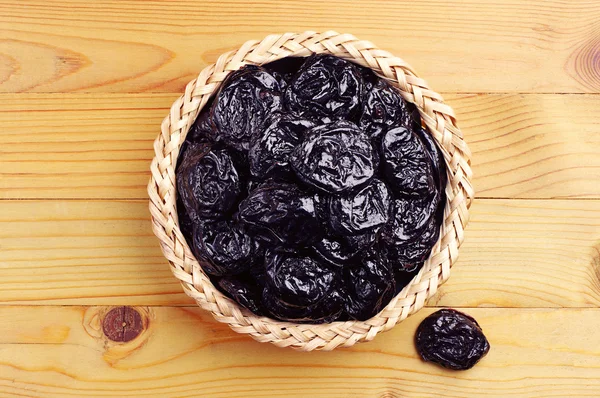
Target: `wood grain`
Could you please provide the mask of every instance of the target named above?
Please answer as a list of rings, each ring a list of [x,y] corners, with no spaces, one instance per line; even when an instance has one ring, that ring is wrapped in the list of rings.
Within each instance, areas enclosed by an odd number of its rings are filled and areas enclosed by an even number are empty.
[[[0,95],[0,123],[5,127],[0,139],[0,198],[147,198],[146,187],[149,176],[149,164],[153,154],[152,143],[158,134],[160,124],[175,96],[170,94],[67,94],[63,95],[29,94]],[[446,95],[446,100],[454,107],[473,154],[474,184],[478,197],[543,198],[600,198],[600,124],[600,95],[483,95]]]
[[[0,302],[30,304],[109,304],[118,305],[195,304],[181,292],[181,288],[171,274],[151,231],[146,201],[0,201]],[[554,307],[590,307],[600,305],[600,201],[592,200],[579,201],[477,200],[472,208],[472,216],[458,262],[448,283],[444,285],[430,304],[443,306]]]
[[[349,0],[317,1],[260,1],[247,8],[238,1],[87,1],[81,0],[39,1],[0,1],[0,92],[61,92],[84,91],[107,92],[181,92],[185,84],[218,55],[251,39],[259,39],[273,32],[333,29],[352,33],[404,58],[439,91],[480,92],[596,92],[600,87],[600,76],[597,60],[600,51],[597,21],[600,17],[600,4],[588,0],[529,2],[513,0],[443,2],[422,0],[409,2],[365,1],[358,6]]]
[[[234,333],[197,309],[173,308],[136,308],[144,316],[146,329],[136,339],[124,344],[110,342],[102,333],[100,324],[107,307],[30,307],[25,313],[21,307],[0,307],[0,393],[6,396],[55,397],[75,396],[80,397],[130,396],[167,397],[345,397],[391,398],[408,397],[480,397],[484,391],[486,397],[587,397],[600,395],[600,355],[595,334],[600,317],[600,309],[541,310],[471,309],[467,312],[479,321],[491,344],[491,351],[475,368],[464,372],[449,371],[420,360],[412,342],[417,325],[433,309],[425,309],[392,330],[379,336],[372,342],[330,352],[299,353],[256,342]]]

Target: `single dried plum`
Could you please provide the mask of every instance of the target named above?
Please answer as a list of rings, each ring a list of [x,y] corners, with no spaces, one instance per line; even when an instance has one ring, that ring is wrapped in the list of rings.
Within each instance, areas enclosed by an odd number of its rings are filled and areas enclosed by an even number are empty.
[[[217,139],[238,150],[248,151],[251,139],[262,131],[266,122],[271,114],[282,109],[281,90],[279,82],[268,72],[262,68],[255,66],[247,66],[230,74],[222,86],[211,109],[211,116],[218,133]]]
[[[206,108],[208,104],[204,107],[208,110],[203,110],[199,115],[190,129],[187,135],[186,140],[191,142],[212,141],[216,138],[216,133],[214,124],[212,120],[210,111]]]
[[[442,152],[435,141],[435,140],[424,128],[418,127],[415,131],[427,150],[431,160],[434,179],[437,183],[438,190],[441,192],[445,191],[447,183],[447,174],[445,161]]]
[[[297,115],[301,116],[310,115],[349,119],[360,111],[361,100],[363,89],[363,80],[357,66],[340,58],[328,55],[313,55],[307,59],[288,86],[285,92],[285,105],[288,110]]]
[[[345,301],[345,309],[349,316],[354,319],[363,321],[372,317],[380,311],[389,303],[395,292],[395,281],[393,272],[386,258],[377,251],[371,250],[367,252],[359,266],[346,268],[344,277],[347,295]]]
[[[253,240],[241,226],[229,221],[220,221],[213,223],[206,223],[197,227],[194,233],[193,246],[193,250],[202,267],[207,273],[215,276],[234,275],[239,274],[249,269],[257,260],[257,247]]]
[[[183,203],[192,220],[197,221],[200,217],[211,218],[218,218],[228,211],[235,203],[241,191],[239,177],[231,158],[225,150],[207,152],[208,146],[204,144],[197,145],[190,145],[180,166],[177,176],[177,189]]]
[[[282,301],[293,306],[308,306],[316,303],[326,297],[331,290],[335,287],[339,276],[330,267],[323,264],[310,257],[291,254],[274,252],[269,254],[265,257],[266,281],[270,287],[272,292]]]
[[[417,199],[401,198],[393,201],[392,220],[383,228],[382,235],[383,240],[394,245],[400,245],[415,240],[430,223],[436,212],[437,207],[439,204],[439,195],[437,192],[431,197]]]
[[[352,260],[358,256],[363,251],[371,247],[376,240],[377,234],[366,234],[364,235],[345,236],[339,237],[340,236],[327,235],[313,245],[313,250],[318,257],[333,265],[341,267],[352,264]]]
[[[412,271],[418,268],[429,256],[433,247],[438,240],[440,231],[438,223],[433,217],[423,230],[422,230],[418,236],[411,240],[399,243],[387,242],[385,246],[389,260],[393,265],[395,269],[406,271]]]
[[[288,167],[290,154],[301,141],[301,138],[307,129],[314,127],[315,123],[307,119],[301,119],[295,118],[289,115],[279,115],[274,117],[268,128],[254,140],[248,155],[250,166],[250,171],[253,176],[259,178],[264,179],[279,172],[285,172]]]
[[[359,125],[367,134],[370,138],[379,139],[389,129],[395,127],[403,127],[410,129],[413,121],[411,113],[402,97],[397,89],[390,85],[387,81],[377,78],[371,90],[365,91],[362,112]]]
[[[283,321],[320,324],[324,323],[328,323],[338,320],[343,311],[343,296],[339,291],[334,289],[328,293],[328,295],[318,302],[312,305],[304,307],[291,305],[279,299],[278,295],[270,290],[272,289],[268,286],[263,291],[262,302],[267,311],[275,318]]]
[[[471,317],[458,311],[450,309],[442,309],[430,315],[422,321],[417,330],[415,340],[418,352],[424,360],[436,363],[446,368],[457,370],[466,370],[471,368],[488,353],[490,346],[479,324]]]
[[[249,196],[240,203],[238,217],[244,223],[262,231],[262,237],[273,244],[294,245],[301,245],[308,244],[320,238],[321,227],[316,215],[313,196],[304,193],[296,186],[291,184],[272,182],[266,182],[250,192]]]
[[[330,212],[329,217],[331,228],[337,233],[343,235],[356,235],[377,232],[388,220],[390,216],[391,198],[385,183],[379,180],[372,180],[371,183],[358,191],[342,196],[332,197],[329,201],[329,208]]]
[[[291,165],[300,179],[308,184],[326,192],[339,193],[363,184],[373,177],[377,165],[378,157],[369,140],[356,125],[346,121],[339,121],[319,126],[307,131],[304,141],[293,152],[291,158]]]
[[[411,131],[403,127],[397,127],[386,132],[382,140],[381,147],[381,151],[383,158],[383,166],[384,173],[394,192],[399,195],[404,196],[429,196],[435,188],[435,184],[432,173],[430,159],[420,139]]]
[[[255,284],[236,277],[225,277],[218,280],[218,285],[228,296],[247,309],[257,315],[263,315],[263,312],[261,300],[262,289]]]

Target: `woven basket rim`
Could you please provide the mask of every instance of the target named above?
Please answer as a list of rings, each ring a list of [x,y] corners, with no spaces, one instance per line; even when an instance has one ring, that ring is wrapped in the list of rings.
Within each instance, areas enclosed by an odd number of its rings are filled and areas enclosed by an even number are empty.
[[[155,156],[151,164],[151,176],[148,189],[153,230],[173,273],[180,281],[185,292],[197,302],[200,307],[211,312],[217,321],[226,323],[236,332],[249,335],[258,341],[305,351],[318,350],[331,350],[340,346],[348,347],[358,342],[371,340],[379,333],[390,329],[408,316],[422,308],[426,300],[435,294],[439,286],[448,279],[451,265],[457,260],[458,249],[464,238],[464,229],[468,222],[468,210],[474,197],[474,192],[471,183],[470,152],[456,123],[454,112],[413,70],[407,63],[367,41],[358,40],[352,35],[329,31],[322,33],[307,31],[302,33],[288,33],[267,36],[261,41],[252,40],[245,43],[238,49],[221,55],[215,63],[204,68],[197,78],[188,83],[183,94],[173,104],[167,117],[163,120],[160,133],[154,143]],[[290,56],[307,56],[313,53],[328,53],[370,68],[397,88],[404,99],[416,105],[428,131],[438,143],[444,155],[448,171],[447,198],[440,236],[430,256],[416,276],[379,314],[366,321],[339,321],[327,324],[301,324],[278,321],[271,318],[256,316],[225,296],[214,287],[197,262],[179,228],[176,205],[175,168],[180,148],[197,115],[228,74],[247,64],[260,65]]]

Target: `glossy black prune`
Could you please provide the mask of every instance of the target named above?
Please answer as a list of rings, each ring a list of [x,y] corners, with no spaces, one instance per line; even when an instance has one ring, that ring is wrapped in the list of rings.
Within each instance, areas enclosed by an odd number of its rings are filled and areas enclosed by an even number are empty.
[[[273,117],[269,126],[260,134],[254,139],[249,151],[248,156],[249,160],[250,172],[255,178],[265,179],[272,176],[290,171],[288,167],[290,155],[296,146],[300,144],[301,138],[306,130],[315,126],[315,123],[307,119],[300,119],[287,115],[278,115]]]
[[[307,245],[319,239],[322,229],[316,215],[313,196],[305,193],[293,184],[274,182],[265,182],[249,193],[249,196],[240,203],[238,216],[241,221],[250,226],[250,230],[261,230],[261,238],[275,245],[291,245],[298,246]]]
[[[247,309],[257,315],[263,315],[263,310],[261,301],[262,289],[253,283],[236,277],[225,277],[218,280],[218,285],[228,296]]]
[[[387,180],[391,188],[397,195],[411,197],[421,197],[430,195],[435,188],[435,182],[433,176],[429,155],[421,141],[412,131],[404,127],[396,127],[386,132],[382,139],[381,147],[383,170]]]
[[[488,341],[478,323],[471,317],[458,311],[450,309],[442,309],[430,315],[422,321],[417,330],[415,340],[417,349],[423,360],[436,363],[446,368],[457,370],[466,370],[471,368],[489,352],[490,346]]]
[[[200,262],[203,269],[209,274],[216,276],[236,275],[248,270],[251,266],[257,262],[257,246],[255,242],[244,229],[243,227],[230,221],[219,221],[212,223],[205,223],[196,227],[194,233],[193,244],[192,248],[197,258],[203,260]]]
[[[413,121],[412,115],[405,102],[398,91],[387,82],[387,81],[377,78],[371,89],[365,92],[363,103],[362,112],[359,125],[367,134],[371,138],[377,140],[391,128],[396,127],[402,127],[411,128]]]
[[[232,73],[223,84],[211,109],[211,117],[217,131],[216,139],[238,150],[247,151],[253,137],[261,133],[271,114],[282,110],[281,89],[280,84],[275,77],[261,67],[253,66],[248,66]]]
[[[241,186],[239,177],[232,160],[226,150],[208,151],[209,147],[204,144],[194,145],[190,145],[180,166],[177,176],[177,189],[183,203],[191,219],[196,220],[202,217],[211,219],[222,217],[235,203],[241,191]]]
[[[403,198],[397,199],[393,201],[393,208],[391,220],[384,228],[382,232],[382,239],[387,242],[396,245],[407,243],[416,239],[430,222],[435,215],[437,207],[439,204],[439,194],[436,193],[431,197],[417,199]]]
[[[273,252],[267,254],[265,258],[266,281],[272,292],[282,301],[293,306],[307,306],[312,305],[325,298],[332,289],[338,284],[337,280],[339,276],[331,267],[319,262],[311,257],[285,253]]]
[[[263,291],[262,302],[267,311],[275,318],[284,321],[299,323],[319,324],[332,322],[338,320],[343,313],[344,305],[344,300],[341,292],[334,289],[328,293],[328,295],[318,302],[309,306],[297,306],[291,305],[283,301],[267,286]]]
[[[289,84],[285,92],[285,108],[298,116],[320,116],[350,119],[354,115],[360,112],[361,99],[363,91],[363,82],[361,73],[355,65],[338,57],[327,55],[311,55],[304,63]]]
[[[440,192],[444,191],[447,184],[447,177],[446,166],[442,152],[439,148],[433,137],[423,128],[419,126],[415,131],[417,135],[421,140],[427,150],[431,160],[433,174],[434,178],[437,183],[437,188]]]
[[[352,264],[352,260],[357,257],[360,253],[369,248],[375,243],[377,235],[371,234],[348,236],[337,236],[329,234],[325,236],[313,245],[313,250],[318,257],[335,266],[342,267]]]
[[[384,308],[393,296],[395,292],[395,281],[393,271],[386,258],[380,254],[378,250],[370,250],[364,255],[360,264],[355,267],[350,267],[345,269],[345,285],[347,294],[345,300],[345,311],[352,318],[358,320],[367,320],[375,315]]]
[[[341,196],[336,196],[329,199],[329,219],[331,228],[337,233],[341,235],[357,235],[377,232],[388,220],[390,216],[391,202],[391,196],[386,185],[382,181],[374,179],[366,186],[355,192]]]
[[[290,162],[298,177],[308,185],[330,193],[339,193],[363,184],[373,177],[378,160],[378,156],[369,140],[355,124],[345,121],[334,122],[315,127],[307,131],[303,142],[293,151]]]

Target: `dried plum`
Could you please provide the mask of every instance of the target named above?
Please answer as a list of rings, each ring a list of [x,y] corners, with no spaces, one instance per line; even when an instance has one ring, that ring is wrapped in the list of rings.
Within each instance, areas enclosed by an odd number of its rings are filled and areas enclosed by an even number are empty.
[[[447,181],[445,163],[441,150],[423,126],[417,107],[403,100],[399,91],[368,69],[329,55],[316,55],[306,58],[286,58],[260,67],[246,66],[231,74],[199,114],[181,147],[176,173],[178,195],[176,199],[180,229],[202,267],[220,291],[254,313],[292,322],[322,323],[340,320],[366,320],[380,311],[419,271],[439,237]]]
[[[283,302],[293,306],[307,306],[312,305],[325,298],[328,294],[337,284],[338,275],[330,267],[323,264],[310,257],[291,254],[274,252],[268,254],[265,258],[266,280],[268,285],[273,293]]]
[[[371,89],[365,92],[362,111],[359,126],[366,132],[368,136],[374,139],[380,139],[382,135],[386,133],[388,129],[395,127],[400,127],[411,128],[413,121],[411,113],[398,90],[391,86],[387,81],[377,78]]]
[[[225,277],[218,280],[218,285],[228,296],[253,313],[257,315],[263,315],[263,312],[261,300],[261,290],[257,285],[239,278],[233,277]]]
[[[263,292],[263,305],[273,317],[280,320],[298,323],[313,323],[317,324],[328,323],[335,321],[342,315],[344,304],[343,295],[337,290],[330,291],[328,295],[318,302],[312,305],[304,307],[291,305],[283,301],[267,286]]]
[[[244,223],[254,228],[258,228],[262,233],[262,238],[276,245],[306,245],[320,238],[321,227],[316,215],[313,196],[304,193],[296,185],[276,182],[266,182],[250,192],[249,196],[240,203],[238,217]]]
[[[490,346],[481,328],[474,318],[455,310],[449,309],[442,309],[428,316],[422,321],[417,330],[415,340],[418,352],[424,360],[436,363],[446,368],[457,370],[466,370],[471,368],[488,353]]]
[[[398,245],[415,240],[422,232],[431,221],[435,214],[439,201],[439,196],[436,192],[432,198],[412,199],[404,198],[393,200],[392,220],[384,228],[382,234],[383,240],[393,244]]]
[[[386,132],[382,139],[381,148],[383,159],[383,166],[384,173],[393,191],[398,195],[412,197],[426,196],[430,195],[435,188],[435,184],[431,168],[430,158],[419,138],[411,131],[404,127],[397,127]]]
[[[359,266],[346,268],[344,277],[346,286],[345,310],[350,317],[357,320],[366,320],[372,317],[384,308],[394,295],[395,291],[395,281],[393,272],[386,258],[377,251],[373,250],[369,250],[365,256]]]
[[[387,222],[390,216],[391,201],[391,197],[385,184],[379,180],[373,180],[371,183],[358,191],[342,196],[332,197],[329,202],[329,208],[330,212],[329,216],[331,228],[337,233],[343,235],[357,235],[376,232]]]
[[[207,152],[208,146],[200,144],[189,148],[180,166],[177,176],[177,189],[183,203],[192,220],[196,220],[201,217],[208,218],[218,218],[228,211],[235,203],[241,191],[240,180],[231,158],[225,150]]]
[[[212,120],[217,130],[217,139],[238,150],[248,151],[252,137],[261,133],[267,120],[271,114],[282,109],[281,88],[277,79],[261,67],[249,66],[231,73],[222,86],[211,109]]]
[[[356,125],[346,121],[338,121],[333,123],[318,126],[307,131],[304,141],[293,151],[291,158],[291,165],[300,179],[306,183],[323,191],[333,193],[339,193],[363,184],[372,178],[375,172],[378,156],[369,140]]]
[[[229,221],[220,221],[213,223],[205,223],[195,228],[192,248],[202,267],[207,273],[215,276],[234,275],[239,274],[249,269],[257,260],[257,247],[255,242],[241,226]]]
[[[434,178],[437,183],[437,189],[442,192],[444,191],[447,184],[447,177],[446,166],[442,152],[436,143],[434,138],[423,128],[419,127],[415,129],[415,131],[427,150],[431,160]]]
[[[216,133],[214,124],[212,120],[210,112],[202,112],[198,117],[190,129],[187,135],[186,140],[191,142],[212,141],[216,138]]]
[[[288,168],[290,154],[300,142],[302,136],[307,129],[314,127],[315,123],[307,119],[301,119],[295,118],[289,115],[278,115],[272,120],[270,125],[254,140],[248,155],[250,164],[250,173],[255,177],[264,179],[274,175],[278,172],[286,172]]]
[[[349,119],[360,111],[361,100],[363,89],[362,75],[354,64],[340,58],[328,55],[311,55],[304,63],[289,84],[285,92],[285,105],[287,109],[297,116],[322,116]]]
[[[369,248],[375,243],[377,235],[371,234],[348,236],[337,236],[329,234],[325,236],[313,245],[313,250],[318,257],[333,265],[341,267],[352,264],[352,260],[358,256],[363,251]]]

